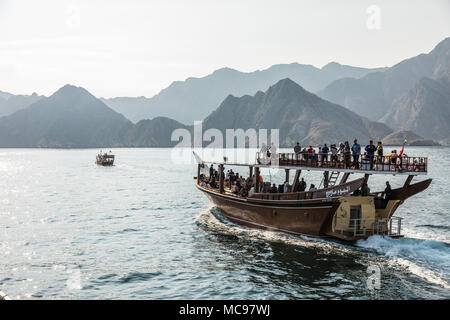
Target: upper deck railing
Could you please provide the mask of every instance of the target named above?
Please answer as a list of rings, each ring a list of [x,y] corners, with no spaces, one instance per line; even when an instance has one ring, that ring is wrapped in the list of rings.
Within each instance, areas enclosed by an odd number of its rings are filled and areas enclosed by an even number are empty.
[[[326,169],[347,170],[370,171],[383,173],[427,173],[428,162],[426,157],[409,157],[405,156],[397,157],[393,157],[389,155],[385,156],[365,156],[353,157],[353,155],[336,154],[310,153],[278,153],[269,157],[264,153],[257,152],[255,161],[259,164],[268,164],[274,160],[279,166],[293,166]]]

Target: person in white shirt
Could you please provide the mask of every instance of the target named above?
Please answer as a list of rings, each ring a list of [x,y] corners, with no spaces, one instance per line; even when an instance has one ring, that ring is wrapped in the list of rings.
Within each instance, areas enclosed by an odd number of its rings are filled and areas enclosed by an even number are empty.
[[[318,190],[317,189],[314,184],[311,184],[309,191],[313,192],[311,194],[311,199],[313,199],[317,198],[317,192],[314,192]]]
[[[253,190],[255,190],[253,186],[252,186],[248,193],[248,196],[251,197],[253,195],[255,191]]]

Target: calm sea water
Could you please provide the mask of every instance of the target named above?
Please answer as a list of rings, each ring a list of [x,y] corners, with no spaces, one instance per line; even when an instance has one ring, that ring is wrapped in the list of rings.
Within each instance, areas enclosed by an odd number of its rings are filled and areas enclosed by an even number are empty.
[[[428,190],[406,201],[395,214],[404,218],[403,227],[405,238],[396,240],[374,237],[352,244],[246,229],[228,222],[194,186],[195,165],[170,163],[170,149],[115,149],[116,166],[108,168],[94,166],[96,150],[0,149],[0,289],[14,299],[297,299],[417,299],[450,298],[450,169],[449,165],[450,148],[408,148],[408,155],[427,155],[430,161],[429,176],[435,179]],[[377,266],[381,272],[380,290],[370,290],[367,285],[369,266]],[[382,189],[386,177],[377,176],[369,179],[371,190]],[[320,183],[320,174],[306,173],[307,183]],[[282,181],[284,172],[266,172],[274,182]],[[388,177],[394,187],[403,184],[404,177]]]

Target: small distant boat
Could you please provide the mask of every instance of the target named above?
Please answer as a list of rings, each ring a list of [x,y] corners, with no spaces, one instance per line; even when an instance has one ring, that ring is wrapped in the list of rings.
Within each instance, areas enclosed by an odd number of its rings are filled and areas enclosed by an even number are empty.
[[[102,153],[100,150],[100,152],[96,157],[96,163],[97,165],[106,166],[113,166],[114,164],[115,156],[109,150],[109,153]]]

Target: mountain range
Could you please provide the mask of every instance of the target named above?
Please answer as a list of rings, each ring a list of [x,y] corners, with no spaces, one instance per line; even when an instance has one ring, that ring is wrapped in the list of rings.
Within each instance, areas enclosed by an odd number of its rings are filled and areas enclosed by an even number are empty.
[[[450,123],[448,98],[449,90],[446,84],[450,78],[450,38],[446,38],[427,54],[421,54],[417,56],[403,61],[381,72],[370,73],[358,79],[354,78],[347,78],[339,79],[331,83],[317,94],[323,98],[346,107],[351,110],[374,121],[380,121],[390,125],[395,129],[410,130],[422,134],[426,137],[443,141],[449,138]],[[438,120],[439,126],[429,126]]]
[[[131,146],[136,147],[167,147],[176,144],[170,141],[170,134],[174,129],[186,127],[179,123],[170,119],[160,117],[152,120],[144,120],[135,124],[107,106],[100,100],[83,88],[70,85],[65,85],[49,97],[44,97],[27,107],[17,111],[10,115],[0,118],[0,147],[26,147],[64,148],[117,147]]]
[[[0,118],[0,147],[39,147],[62,148],[75,148],[109,146],[122,146],[122,136],[134,125],[122,115],[112,110],[98,99],[82,88],[66,85],[47,98],[40,99],[26,108],[20,110],[8,116]]]
[[[282,79],[265,92],[258,91],[254,96],[246,95],[242,97],[236,97],[229,95],[222,103],[219,108],[204,120],[203,125],[204,130],[214,128],[221,130],[225,137],[225,130],[229,128],[241,128],[245,130],[250,128],[261,129],[279,128],[280,145],[286,147],[293,146],[298,141],[302,146],[311,144],[318,145],[325,143],[336,143],[357,138],[362,142],[367,142],[371,139],[375,140],[380,139],[394,131],[384,124],[372,122],[341,106],[329,102],[306,90],[290,79]]]
[[[29,106],[10,115],[0,118],[0,147],[35,147],[58,148],[115,147],[172,147],[179,141],[171,141],[171,134],[176,129],[183,128],[193,133],[193,126],[187,126],[175,120],[164,117],[157,117],[151,120],[142,120],[135,124],[107,106],[100,100],[81,87],[66,85],[49,97],[42,98]],[[280,145],[286,147],[292,146],[299,140],[303,145],[308,144],[336,143],[357,137],[363,144],[370,139],[377,140],[393,133],[392,129],[381,123],[370,121],[343,107],[329,102],[309,92],[290,79],[284,79],[279,81],[265,92],[259,91],[253,96],[247,95],[240,97],[229,96],[203,121],[203,129],[216,128],[225,133],[225,129],[280,129]],[[415,136],[416,140],[423,140],[423,138]]]
[[[237,96],[248,94],[252,95],[261,90],[265,90],[278,81],[285,78],[289,78],[298,83],[307,90],[315,92],[323,88],[334,80],[346,77],[359,78],[369,73],[384,70],[384,68],[369,69],[343,65],[333,62],[320,69],[310,65],[294,63],[274,65],[267,69],[247,73],[228,68],[222,68],[204,77],[198,78],[189,78],[184,81],[175,81],[170,86],[151,98],[141,97],[134,98],[130,97],[120,97],[108,99],[102,99],[108,106],[135,122],[144,119],[149,119],[159,116],[165,116],[186,124],[191,124],[196,120],[202,120],[210,113],[230,94]]]
[[[40,96],[35,93],[31,95],[15,95],[8,93],[0,91],[0,117],[14,113],[14,112],[27,107],[33,103],[44,97]]]

